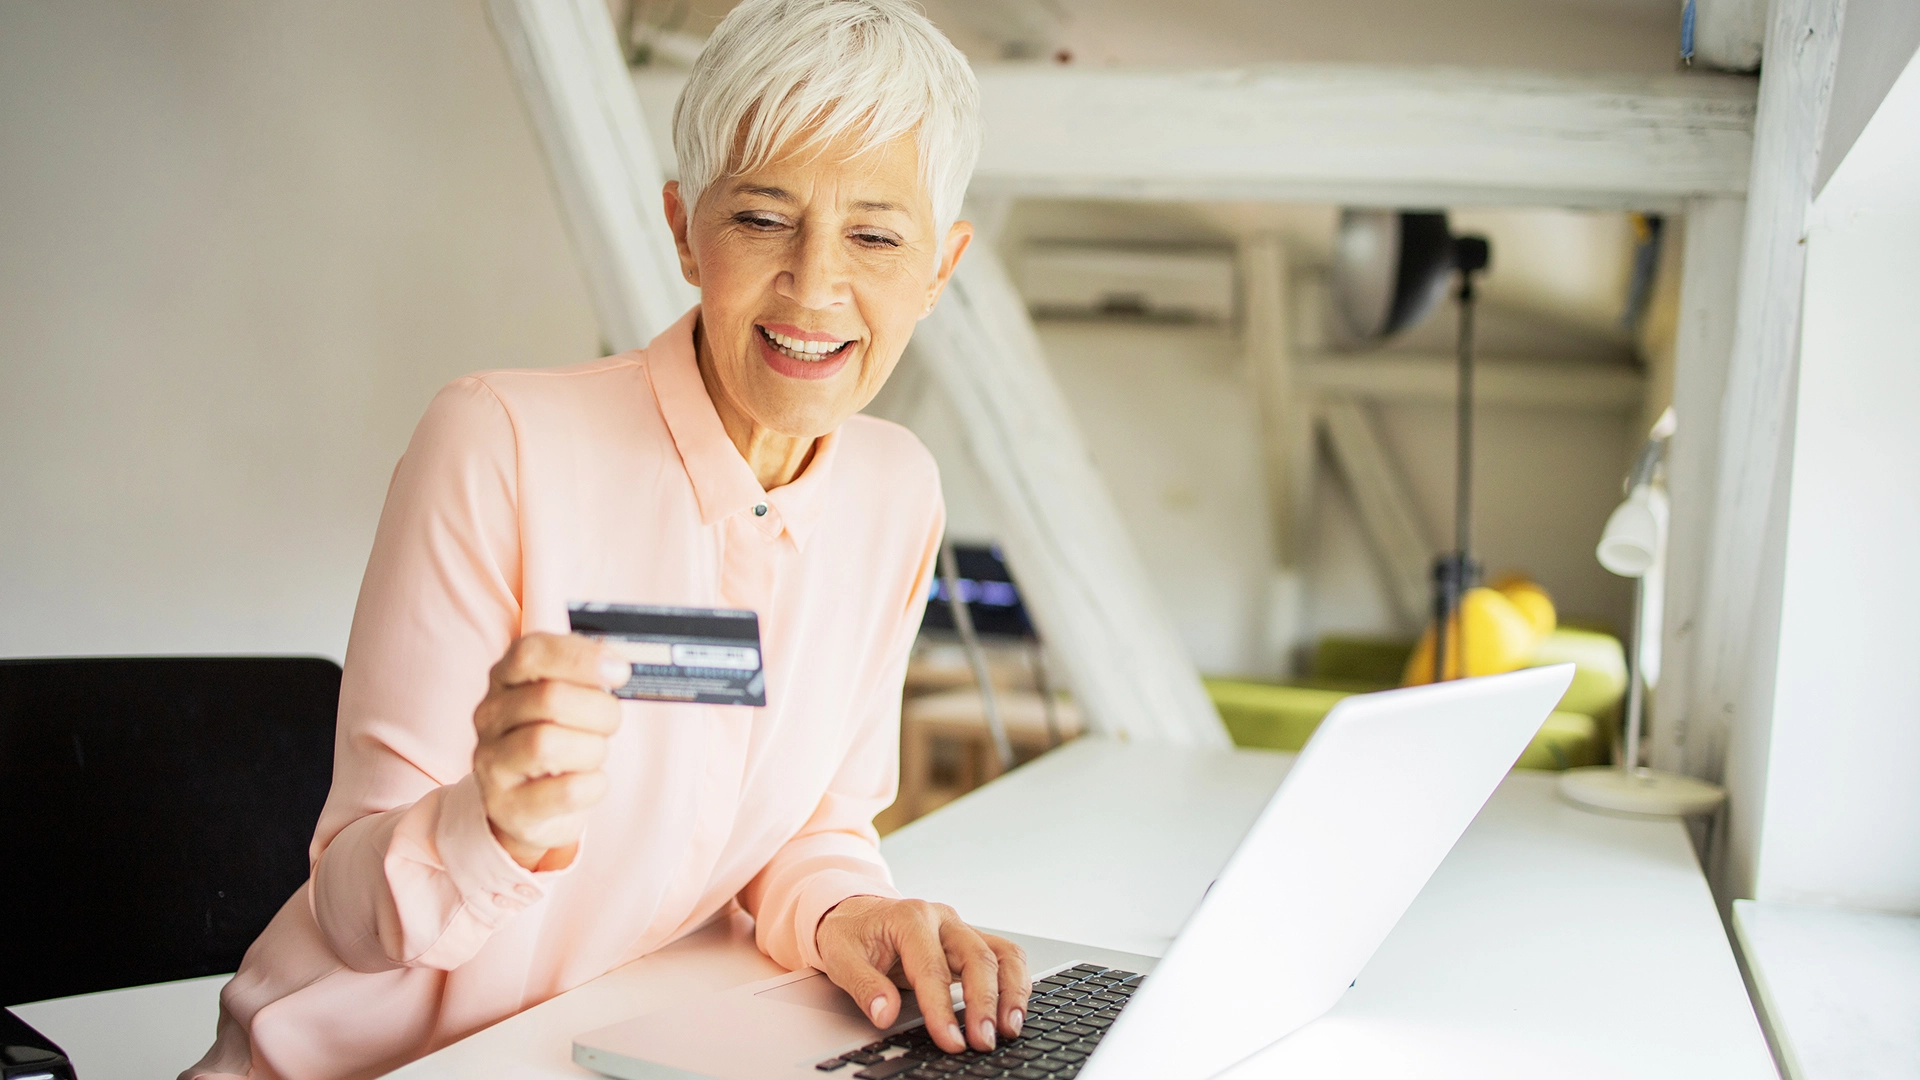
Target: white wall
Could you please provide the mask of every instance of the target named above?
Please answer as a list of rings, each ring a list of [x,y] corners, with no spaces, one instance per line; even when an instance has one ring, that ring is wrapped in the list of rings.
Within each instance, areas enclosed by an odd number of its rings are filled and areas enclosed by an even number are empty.
[[[0,5],[0,498],[0,655],[156,652],[300,651],[339,656],[388,473],[432,390],[465,370],[567,363],[598,352],[598,333],[540,159],[478,0],[408,2],[17,0]],[[1266,516],[1245,377],[1230,333],[1160,329],[1144,349],[1117,348],[1105,329],[1048,328],[1047,341],[1143,554],[1201,667],[1266,673]],[[1544,536],[1578,538],[1553,550],[1505,540],[1532,528],[1493,501],[1481,503],[1488,561],[1534,567],[1573,611],[1619,618],[1626,595],[1584,557],[1625,457],[1596,422],[1507,421],[1488,414],[1484,482],[1498,489],[1507,455],[1537,455],[1542,468],[1521,477]],[[1489,305],[1546,305],[1610,354],[1625,346],[1601,333],[1611,304],[1565,273],[1610,275],[1619,244],[1572,220],[1532,222],[1509,237],[1493,219],[1465,223],[1497,232]],[[1393,622],[1338,478],[1323,468],[1308,633],[1387,631]],[[1325,249],[1329,208],[1222,206],[1077,208],[1100,219],[1081,228],[1050,206],[1036,219],[1064,236],[1103,235],[1165,213],[1167,238],[1279,229],[1312,258]],[[1447,432],[1441,410],[1386,415],[1438,529],[1445,527]],[[957,435],[934,424],[921,431],[943,459],[956,532],[987,535],[983,498],[963,470]],[[1567,342],[1491,316],[1487,328],[1516,348],[1562,348]],[[1571,44],[1562,54],[1527,53],[1524,66],[1578,67],[1593,58]],[[1641,21],[1621,42],[1660,43]],[[1525,254],[1526,237],[1551,237],[1551,251]],[[1445,343],[1443,319],[1423,332]]]
[[[1920,56],[1914,57],[1815,203],[1809,236],[1778,657],[1753,892],[1758,899],[1822,903],[1920,914],[1920,670],[1913,653],[1920,613],[1920,421],[1920,162]]]
[[[339,656],[389,472],[434,388],[469,369],[569,363],[596,354],[599,338],[540,160],[478,0],[179,1],[21,0],[0,5],[0,507],[0,655],[177,652],[303,652]]]

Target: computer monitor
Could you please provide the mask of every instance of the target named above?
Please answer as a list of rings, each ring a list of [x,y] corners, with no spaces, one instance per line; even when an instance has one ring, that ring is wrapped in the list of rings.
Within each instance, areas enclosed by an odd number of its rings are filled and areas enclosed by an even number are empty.
[[[976,631],[979,635],[1012,638],[1033,638],[1035,634],[1017,587],[997,545],[954,543],[959,597],[965,602]],[[957,633],[945,582],[940,574],[935,574],[921,630],[945,633]]]

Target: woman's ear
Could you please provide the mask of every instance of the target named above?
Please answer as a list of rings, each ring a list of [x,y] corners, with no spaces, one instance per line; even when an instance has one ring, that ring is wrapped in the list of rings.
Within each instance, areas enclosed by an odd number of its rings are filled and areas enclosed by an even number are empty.
[[[689,242],[689,224],[690,208],[686,206],[680,195],[680,188],[677,180],[670,180],[663,187],[663,201],[665,214],[674,239],[684,279],[696,288],[700,286],[698,264]]]
[[[942,246],[941,255],[934,280],[929,290],[921,319],[930,314],[955,270],[961,257],[970,245],[974,235],[972,223],[965,221],[956,221],[949,229]]]

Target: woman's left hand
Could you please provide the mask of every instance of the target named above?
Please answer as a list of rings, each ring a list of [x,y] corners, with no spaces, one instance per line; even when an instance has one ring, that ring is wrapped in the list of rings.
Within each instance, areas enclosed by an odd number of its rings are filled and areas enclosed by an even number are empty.
[[[816,941],[825,975],[852,996],[876,1026],[885,1029],[898,1019],[901,1006],[899,987],[911,986],[934,1042],[949,1053],[993,1049],[997,1035],[1012,1037],[1020,1033],[1031,987],[1024,951],[1016,944],[990,934],[982,934],[961,920],[950,906],[918,900],[896,900],[872,896],[853,896],[833,907],[817,926]],[[963,1034],[952,1007],[949,989],[956,976],[962,985],[968,1026]]]

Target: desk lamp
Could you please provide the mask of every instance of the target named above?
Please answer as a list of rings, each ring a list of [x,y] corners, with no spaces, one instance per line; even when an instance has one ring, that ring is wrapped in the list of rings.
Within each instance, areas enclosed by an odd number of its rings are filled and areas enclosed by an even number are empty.
[[[1559,786],[1563,796],[1586,809],[1655,816],[1689,816],[1718,808],[1726,793],[1719,786],[1691,777],[1652,770],[1639,765],[1646,689],[1657,682],[1664,585],[1664,562],[1668,517],[1667,496],[1659,479],[1660,467],[1675,426],[1674,412],[1669,407],[1655,425],[1625,484],[1627,497],[1611,514],[1595,552],[1599,562],[1610,572],[1636,581],[1631,647],[1628,656],[1628,686],[1624,752],[1618,765],[1569,769],[1561,774]]]

